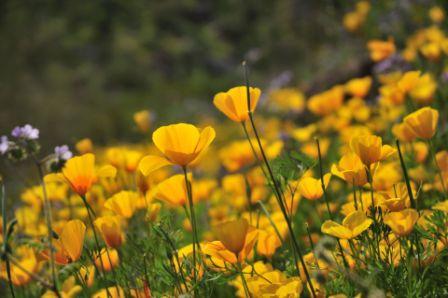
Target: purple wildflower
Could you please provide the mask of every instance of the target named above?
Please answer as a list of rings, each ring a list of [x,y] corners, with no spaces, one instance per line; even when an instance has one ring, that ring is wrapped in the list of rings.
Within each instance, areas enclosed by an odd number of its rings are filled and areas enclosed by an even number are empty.
[[[1,136],[0,141],[0,154],[2,155],[6,153],[9,149],[9,141],[7,137],[8,136]]]
[[[28,124],[27,124],[22,127],[18,126],[16,127],[12,130],[11,135],[16,138],[22,138],[28,140],[34,140],[39,138],[39,130],[36,128],[35,128]]]
[[[73,155],[68,146],[67,145],[63,145],[61,146],[56,146],[54,150],[56,156],[59,160],[63,160],[65,161],[70,159]]]

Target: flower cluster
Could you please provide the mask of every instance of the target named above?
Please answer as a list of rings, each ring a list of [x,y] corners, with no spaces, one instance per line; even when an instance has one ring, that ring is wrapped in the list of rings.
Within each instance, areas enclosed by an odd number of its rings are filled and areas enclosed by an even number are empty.
[[[77,141],[74,155],[67,145],[57,146],[51,154],[40,159],[39,130],[29,125],[14,128],[11,135],[0,137],[0,155],[6,159],[31,161],[38,170],[40,180],[22,189],[8,211],[3,208],[0,236],[2,264],[0,278],[9,283],[11,293],[49,297],[75,297],[79,294],[95,297],[235,297],[328,297],[445,296],[448,290],[446,275],[448,244],[448,153],[446,143],[447,88],[445,79],[448,44],[443,25],[444,13],[442,7],[432,7],[427,18],[432,26],[414,32],[403,45],[391,38],[368,38],[364,55],[371,58],[372,70],[311,94],[301,91],[297,86],[268,89],[251,86],[246,70],[246,84],[219,91],[208,101],[217,113],[196,119],[196,123],[157,123],[153,113],[146,110],[134,114],[135,127],[145,136],[142,143],[99,147],[87,138]],[[343,18],[343,25],[351,32],[359,32],[372,15],[373,3],[361,1]],[[2,193],[2,200],[11,199]]]

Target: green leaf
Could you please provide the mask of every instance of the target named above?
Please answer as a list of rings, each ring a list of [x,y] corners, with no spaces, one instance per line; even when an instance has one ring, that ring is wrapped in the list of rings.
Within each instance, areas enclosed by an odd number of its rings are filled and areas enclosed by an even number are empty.
[[[272,168],[275,176],[280,179],[288,181],[289,180],[298,179],[300,174],[311,168],[315,166],[316,161],[301,153],[297,152],[288,152],[290,153],[285,153],[280,156],[276,158],[272,161]]]

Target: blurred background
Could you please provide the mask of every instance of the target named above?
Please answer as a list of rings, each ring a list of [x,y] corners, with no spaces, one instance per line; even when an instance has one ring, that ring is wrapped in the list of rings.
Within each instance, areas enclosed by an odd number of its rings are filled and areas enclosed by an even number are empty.
[[[0,134],[8,134],[14,126],[29,123],[40,129],[43,144],[50,146],[66,143],[72,144],[81,138],[88,137],[98,144],[137,140],[138,135],[133,128],[132,116],[137,110],[148,109],[153,112],[159,124],[191,120],[197,114],[214,115],[212,100],[215,93],[243,83],[241,61],[246,59],[251,66],[251,82],[265,90],[274,84],[298,87],[308,95],[351,77],[368,73],[370,66],[365,47],[366,37],[387,38],[392,32],[397,43],[403,42],[400,32],[408,32],[422,25],[427,9],[418,10],[420,6],[428,7],[438,1],[374,1],[363,29],[350,33],[343,27],[343,16],[355,7],[356,1],[316,0],[311,1],[287,0],[221,0],[211,1],[189,0],[168,0],[162,1],[124,0],[71,1],[49,0],[30,1],[18,0],[1,0],[0,7]],[[438,3],[447,6],[446,1]]]

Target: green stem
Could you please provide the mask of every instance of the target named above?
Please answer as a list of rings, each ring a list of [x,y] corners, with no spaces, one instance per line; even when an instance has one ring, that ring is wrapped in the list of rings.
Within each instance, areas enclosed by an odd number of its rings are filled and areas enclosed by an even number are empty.
[[[128,281],[128,277],[125,269],[124,266],[121,266],[124,274],[124,279],[127,295],[130,295],[131,297],[131,288]],[[119,257],[120,262],[125,263],[123,254],[120,248],[118,248],[116,249]],[[107,246],[106,245],[106,251],[108,259],[111,265],[112,265],[111,259],[109,253]],[[115,271],[113,267],[114,266],[111,266],[114,278],[117,282],[117,279]],[[118,292],[118,285],[116,288]],[[139,292],[137,291],[136,291],[137,293]]]
[[[355,179],[353,177],[353,194],[354,204],[355,210],[358,210],[358,205],[356,193],[355,183]]]
[[[428,144],[430,151],[431,156],[434,163],[436,167],[441,183],[444,194],[447,195],[447,190],[443,176],[440,168],[438,163],[437,162],[433,145],[431,139],[429,139],[428,142]]]
[[[308,271],[302,255],[300,246],[294,234],[293,228],[287,212],[283,201],[281,192],[268,161],[261,142],[253,117],[252,111],[251,111],[249,82],[248,75],[248,70],[245,62],[243,62],[244,70],[245,70],[246,86],[247,106],[249,119],[261,154],[274,188],[274,192],[287,225],[292,245],[292,249],[294,256],[297,273],[300,274],[300,271],[298,267],[297,254],[301,263],[311,291],[313,297],[317,297]]]
[[[249,222],[251,226],[252,224],[252,203],[251,199],[252,197],[252,193],[250,185],[246,175],[244,175],[245,184],[246,188],[246,192],[245,195],[247,202],[248,206],[249,218]]]
[[[317,267],[319,271],[320,269],[318,262],[318,259],[315,252],[315,248],[314,245],[309,228],[309,227],[308,223],[305,223],[308,237],[312,251],[315,260],[316,266]]]
[[[162,229],[164,228],[158,227],[154,227],[155,231],[161,234],[170,247],[172,251],[172,253],[175,257],[178,265],[178,269],[181,277],[181,279],[185,287],[185,289],[188,293],[188,286],[186,282],[186,279],[183,273],[182,266],[181,262],[179,257],[178,250],[174,242],[175,241],[172,241],[167,232]],[[185,211],[188,217],[189,217],[187,210],[185,207]],[[146,263],[146,256],[145,258],[145,265]]]
[[[408,174],[404,161],[401,149],[399,140],[396,140],[396,144],[402,169],[405,180],[406,185],[408,193],[410,200],[411,207],[417,210],[418,212],[418,207],[415,201]]]
[[[95,213],[91,207],[88,203],[86,197],[83,195],[80,196],[83,202],[88,214],[89,223],[93,232],[97,251],[96,257],[99,258],[102,271],[101,274],[103,278],[104,279],[105,279],[105,275],[106,273],[104,263],[101,256],[101,250],[98,238],[94,224],[93,218],[92,217],[92,213],[95,217]],[[115,279],[115,284],[117,288],[117,293],[119,293],[118,285],[116,280]],[[109,297],[110,295],[111,297],[110,291],[109,293],[108,287],[106,287],[106,291]],[[111,266],[112,268],[112,264],[110,264]]]
[[[262,202],[263,201],[258,201],[258,203],[260,206],[264,214],[265,214],[274,230],[276,233],[278,237],[282,243],[284,242],[283,238],[280,233],[276,225],[272,219],[269,213]]]
[[[241,122],[245,135],[249,143],[253,154],[255,158],[256,162],[260,167],[266,179],[269,180],[266,171],[262,165],[260,164],[260,160],[253,143],[251,139],[246,126],[246,122]]]
[[[193,276],[195,284],[193,287],[194,291],[194,296],[198,298],[198,291],[196,286],[197,282],[197,271],[196,264],[197,262],[196,245],[200,246],[199,245],[198,236],[197,231],[195,215],[193,199],[192,194],[191,185],[189,180],[186,166],[182,166],[183,171],[187,190],[187,195],[189,204],[190,214],[190,221],[192,225],[193,235]]]
[[[7,252],[7,256],[11,263],[21,270],[22,271],[27,274],[33,279],[38,282],[43,286],[49,290],[54,291],[54,286],[42,278],[38,275],[34,273],[29,271],[21,265],[19,261],[15,259],[15,257],[8,253]]]
[[[239,273],[242,280],[243,287],[245,292],[245,296],[248,298],[250,298],[252,297],[249,290],[247,283],[247,282],[242,271],[242,267],[240,263],[238,263],[237,269]],[[238,259],[238,255],[236,255],[237,260]]]
[[[14,286],[13,285],[11,275],[11,270],[10,261],[7,255],[5,254],[6,269],[7,273],[8,283],[12,297],[15,298]]]
[[[366,174],[370,188],[371,204],[371,211],[375,227],[379,227],[379,222],[377,218],[376,213],[377,209],[375,205],[374,195],[373,182],[373,178],[369,166],[369,168],[366,168]],[[380,240],[377,234],[373,232],[372,238],[373,236],[373,244],[371,245],[376,246],[376,250],[373,246],[373,250],[376,251],[377,256],[378,260],[381,260],[380,245]]]
[[[33,156],[38,172],[40,182],[42,190],[44,210],[47,228],[48,232],[47,239],[49,248],[50,256],[50,262],[51,272],[53,284],[53,290],[58,298],[61,298],[58,288],[58,284],[56,274],[55,262],[54,251],[52,244],[52,240],[53,236],[51,208],[51,204],[48,199],[46,186],[44,179],[44,175],[41,163]]]
[[[331,220],[333,220],[333,216],[330,208],[329,203],[328,197],[324,180],[323,173],[322,157],[321,154],[320,143],[318,139],[316,137],[316,141],[318,152],[319,166],[319,170],[321,185],[323,192],[325,203],[326,203],[327,211]],[[344,265],[346,269],[350,269],[347,261],[341,244],[339,239],[337,239],[338,246],[343,260]]]
[[[107,245],[105,247],[106,254],[111,267],[112,274],[115,281],[115,286],[118,294],[119,292],[119,288],[118,281],[115,269],[113,265]],[[122,257],[120,250],[117,247],[117,252],[119,255],[119,260],[124,263]],[[127,282],[127,281],[126,277],[125,280],[129,293],[130,294],[129,286]]]
[[[15,298],[14,286],[13,285],[11,275],[11,271],[10,262],[7,253],[9,249],[8,244],[8,239],[5,238],[3,243],[3,251],[4,255],[2,257],[5,259],[7,276],[8,280],[8,283],[12,297]],[[6,196],[5,187],[3,183],[2,184],[2,179],[0,176],[2,202],[2,226],[4,231],[8,231],[7,227],[6,208]]]

